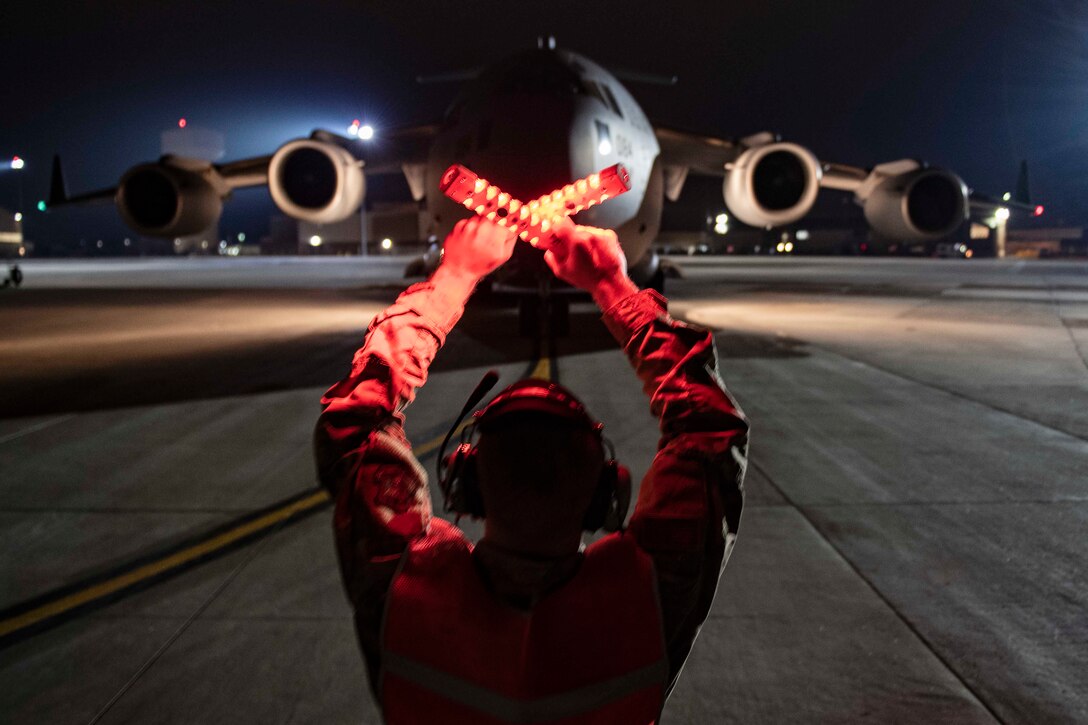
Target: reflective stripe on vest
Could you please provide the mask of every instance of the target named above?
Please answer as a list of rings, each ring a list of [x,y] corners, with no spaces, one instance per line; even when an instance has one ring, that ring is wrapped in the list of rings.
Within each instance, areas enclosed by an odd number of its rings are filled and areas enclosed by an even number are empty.
[[[528,613],[506,606],[485,589],[472,561],[470,546],[453,526],[436,520],[429,534],[408,552],[393,583],[383,629],[381,701],[387,722],[512,723],[649,723],[656,719],[663,704],[668,671],[651,559],[626,536],[612,535],[590,546],[578,572],[569,582],[549,594]]]
[[[500,721],[515,723],[539,723],[562,719],[593,712],[608,704],[645,688],[660,686],[668,674],[667,663],[662,660],[638,670],[576,690],[531,700],[520,700],[511,698],[452,675],[388,652],[382,664],[386,672],[410,681],[450,700],[482,712]]]

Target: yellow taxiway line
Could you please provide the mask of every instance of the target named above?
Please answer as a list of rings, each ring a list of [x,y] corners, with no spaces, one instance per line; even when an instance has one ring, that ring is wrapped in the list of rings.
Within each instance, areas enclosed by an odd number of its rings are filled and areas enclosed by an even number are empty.
[[[61,595],[27,611],[0,620],[0,641],[13,634],[115,594],[155,577],[161,576],[273,527],[295,516],[309,512],[329,502],[329,494],[323,490],[316,490],[311,494],[295,500],[255,518],[241,523],[234,527],[148,563],[140,565],[109,578],[73,592]],[[552,367],[548,356],[541,356],[528,376],[550,380]],[[444,436],[440,436],[414,447],[413,452],[417,458],[422,458],[440,446]],[[463,421],[454,432],[455,437],[472,421]]]

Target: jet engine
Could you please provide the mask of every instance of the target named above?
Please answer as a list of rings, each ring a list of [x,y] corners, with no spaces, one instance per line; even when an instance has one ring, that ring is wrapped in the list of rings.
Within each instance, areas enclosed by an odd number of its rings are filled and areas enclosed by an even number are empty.
[[[789,142],[773,142],[750,148],[739,155],[728,168],[723,187],[723,194],[726,204],[737,218],[751,226],[768,227],[788,224],[801,218],[810,210],[816,199],[820,184],[822,169],[815,156],[804,147]]]
[[[940,169],[918,169],[884,179],[875,187],[864,200],[864,213],[870,225],[880,234],[892,238],[908,240],[926,240],[939,238],[954,232],[968,216],[968,191],[963,181],[953,173]]]
[[[147,236],[183,236],[200,232],[210,227],[218,218],[222,210],[222,197],[207,176],[197,171],[162,163],[147,163],[130,168],[121,178],[115,197],[115,203],[123,220],[134,230]]]
[[[280,209],[292,217],[316,223],[332,223],[343,220],[359,208],[365,193],[365,180],[360,161],[345,149],[330,143],[313,139],[298,139],[289,142],[279,148],[271,158],[268,170],[268,185],[273,200]]]

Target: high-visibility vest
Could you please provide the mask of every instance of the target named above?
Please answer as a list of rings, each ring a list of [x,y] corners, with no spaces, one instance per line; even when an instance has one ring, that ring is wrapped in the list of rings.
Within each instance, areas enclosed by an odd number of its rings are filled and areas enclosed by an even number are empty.
[[[629,535],[613,534],[589,546],[575,576],[525,612],[507,605],[486,589],[472,561],[471,547],[457,528],[437,519],[428,534],[408,550],[392,586],[382,631],[381,705],[387,723],[470,723],[477,725],[508,723],[616,724],[639,725],[655,722],[663,705],[668,673],[661,617],[652,562]]]

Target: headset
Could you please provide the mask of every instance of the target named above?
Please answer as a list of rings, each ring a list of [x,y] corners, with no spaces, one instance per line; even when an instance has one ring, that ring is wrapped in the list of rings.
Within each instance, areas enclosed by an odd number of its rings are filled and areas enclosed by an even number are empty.
[[[505,415],[520,412],[539,412],[557,416],[596,437],[606,454],[602,471],[583,521],[583,529],[591,533],[601,529],[611,532],[621,530],[630,503],[631,481],[628,469],[616,461],[612,444],[603,434],[603,424],[594,420],[571,392],[557,383],[534,378],[522,379],[502,391],[482,409],[473,413],[473,420],[464,426],[460,425],[469,410],[476,405],[497,382],[499,375],[494,370],[487,372],[470,396],[453,426],[447,434],[440,448],[436,470],[438,479],[444,495],[444,508],[448,512],[484,519],[486,513],[478,482],[476,464],[477,448],[473,440],[475,435],[493,426]],[[462,441],[449,456],[445,455],[446,446],[460,427]]]

